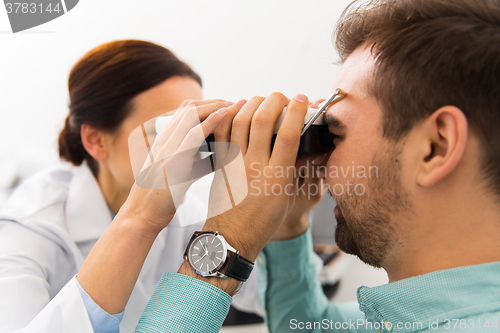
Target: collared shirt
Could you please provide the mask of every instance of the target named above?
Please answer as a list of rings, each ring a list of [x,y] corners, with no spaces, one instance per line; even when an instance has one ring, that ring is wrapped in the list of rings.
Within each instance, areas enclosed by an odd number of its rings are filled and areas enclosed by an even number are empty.
[[[332,304],[324,295],[316,278],[314,267],[311,235],[309,231],[303,235],[290,240],[269,243],[257,261],[260,266],[260,283],[270,333],[299,331],[316,332],[432,332],[500,332],[500,262],[490,263],[438,271],[371,288],[361,286],[358,290],[358,303]],[[215,332],[226,314],[230,299],[223,291],[196,279],[170,272],[159,285],[145,311],[136,332]],[[182,314],[174,310],[177,303],[182,302]]]
[[[311,270],[312,239],[309,231],[303,235],[294,239],[280,242],[271,242],[262,252],[260,262],[267,268],[261,270],[261,284],[264,289],[267,314],[271,332],[288,332],[300,323],[314,325],[309,331],[318,332],[327,331],[333,326],[332,331],[357,332],[416,332],[420,331],[467,332],[500,332],[500,262],[448,269],[417,276],[376,287],[359,287],[357,294],[359,308],[354,304],[330,304],[321,291],[320,286]],[[318,321],[321,325],[314,326]]]
[[[500,332],[500,262],[468,266],[438,271],[405,279],[375,288],[362,287],[358,289],[357,295],[360,308],[371,322],[386,323],[393,333],[415,332],[419,328],[432,331],[495,332]]]

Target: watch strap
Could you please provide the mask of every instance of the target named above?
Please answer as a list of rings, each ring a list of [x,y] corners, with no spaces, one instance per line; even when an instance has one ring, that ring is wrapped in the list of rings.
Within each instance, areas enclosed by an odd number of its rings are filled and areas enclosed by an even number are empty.
[[[234,253],[227,269],[225,273],[226,276],[245,282],[248,278],[254,267],[254,263],[241,256],[237,253]]]

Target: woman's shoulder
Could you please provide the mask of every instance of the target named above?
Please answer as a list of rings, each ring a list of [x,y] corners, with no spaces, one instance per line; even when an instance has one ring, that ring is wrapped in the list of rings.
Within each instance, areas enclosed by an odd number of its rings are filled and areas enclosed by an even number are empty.
[[[63,165],[41,171],[31,176],[25,180],[19,185],[6,202],[0,215],[10,215],[17,216],[22,215],[26,216],[49,206],[63,202],[67,199],[68,188],[71,181],[77,171],[75,167]]]
[[[75,236],[72,232],[71,218],[68,218],[68,208],[77,206],[78,212],[72,211],[72,216],[86,211],[93,211],[92,207],[84,207],[76,201],[81,201],[82,197],[91,196],[97,196],[89,188],[100,193],[90,169],[85,165],[77,167],[63,165],[42,171],[28,178],[19,185],[0,211],[0,226],[2,221],[12,224],[12,228],[23,229],[29,229],[40,237],[43,237],[56,244],[68,253],[72,252],[78,265],[84,260],[77,247]]]

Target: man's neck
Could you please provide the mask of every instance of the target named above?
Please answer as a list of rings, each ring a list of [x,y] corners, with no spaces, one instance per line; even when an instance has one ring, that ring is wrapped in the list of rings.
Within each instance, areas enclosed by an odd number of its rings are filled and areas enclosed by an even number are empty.
[[[419,207],[415,207],[414,219],[409,221],[401,230],[398,244],[394,248],[386,259],[383,266],[387,271],[391,282],[440,270],[492,262],[500,261],[500,213],[497,204],[493,201],[491,195],[487,200],[484,196],[472,195],[461,201],[459,196],[442,196],[441,200],[435,197],[423,202]]]

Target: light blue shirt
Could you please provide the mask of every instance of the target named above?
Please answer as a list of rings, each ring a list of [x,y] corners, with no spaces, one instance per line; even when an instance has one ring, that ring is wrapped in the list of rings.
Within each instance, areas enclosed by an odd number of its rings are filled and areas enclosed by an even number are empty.
[[[227,315],[232,299],[229,295],[212,285],[184,275],[170,272],[164,274],[144,311],[135,332],[151,333],[170,332],[192,332],[215,333],[219,331]],[[94,302],[75,279],[88,312],[89,318],[95,333],[119,333],[119,325],[125,312],[114,315],[110,315]]]
[[[119,325],[124,315],[124,311],[118,314],[112,315],[103,310],[100,306],[96,304],[92,298],[86,293],[79,283],[77,279],[75,279],[78,288],[85,304],[94,332],[95,333],[120,333]]]
[[[186,333],[190,332],[203,333],[215,333],[219,331],[229,310],[232,299],[228,294],[210,284],[188,276],[176,273],[165,273],[158,285],[153,295],[145,309],[137,327],[135,332],[148,333],[158,333],[162,332],[177,333]]]
[[[401,333],[422,331],[439,332],[500,332],[500,262],[462,267],[438,271],[371,288],[361,286],[357,292],[357,304],[340,304],[330,303],[322,292],[313,270],[312,247],[312,237],[309,231],[303,235],[294,239],[280,242],[272,242],[266,246],[258,262],[262,265],[260,283],[263,290],[270,332],[286,332],[303,327],[309,332],[333,331],[338,332],[368,332]]]
[[[500,262],[469,266],[439,271],[372,288],[360,287],[357,294],[359,306],[355,303],[336,304],[330,303],[323,293],[315,274],[311,235],[309,230],[303,235],[290,240],[268,244],[257,261],[260,266],[260,282],[270,333],[299,331],[316,332],[381,332],[385,333],[430,332],[500,332]],[[221,290],[197,279],[174,273],[167,273],[163,277],[143,314],[136,331],[145,333],[158,332],[218,332],[229,308],[231,297]]]

